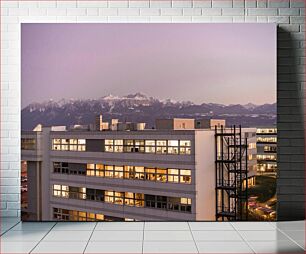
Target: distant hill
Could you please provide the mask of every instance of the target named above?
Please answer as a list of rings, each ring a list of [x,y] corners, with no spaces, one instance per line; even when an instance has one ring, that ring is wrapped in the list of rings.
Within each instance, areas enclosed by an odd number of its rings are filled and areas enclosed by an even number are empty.
[[[50,125],[61,125],[86,124],[93,123],[95,115],[102,114],[105,122],[113,118],[117,118],[121,121],[130,121],[143,122],[147,123],[147,128],[153,128],[156,118],[171,118],[175,117],[186,118],[221,118],[227,120],[228,125],[234,124],[246,127],[267,126],[271,126],[276,124],[276,103],[271,104],[257,105],[249,103],[245,105],[236,104],[234,105],[226,105],[211,103],[196,104],[192,102],[188,101],[177,102],[172,100],[160,100],[140,93],[136,93],[121,97],[110,95],[102,97],[99,99],[73,100],[67,100],[63,99],[56,102],[51,100],[43,103],[33,103],[22,109],[21,115],[22,121],[21,125],[23,130],[32,130],[37,124]]]

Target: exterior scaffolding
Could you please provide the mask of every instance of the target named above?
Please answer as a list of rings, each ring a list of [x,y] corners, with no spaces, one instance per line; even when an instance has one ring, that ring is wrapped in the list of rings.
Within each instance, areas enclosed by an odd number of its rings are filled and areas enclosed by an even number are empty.
[[[247,138],[242,138],[242,133],[241,126],[237,127],[233,126],[229,128],[215,126],[215,152],[216,156],[215,160],[216,176],[215,189],[216,193],[216,221],[239,221],[248,219],[248,200],[247,196],[248,186],[248,167],[247,163],[248,159],[247,148]]]

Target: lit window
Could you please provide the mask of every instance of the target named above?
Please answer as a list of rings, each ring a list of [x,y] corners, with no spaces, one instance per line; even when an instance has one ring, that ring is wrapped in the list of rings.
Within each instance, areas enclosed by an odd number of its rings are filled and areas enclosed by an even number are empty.
[[[177,169],[168,169],[168,182],[172,182],[177,183],[179,182],[179,170]]]
[[[178,147],[168,147],[168,154],[178,154]]]
[[[72,151],[85,151],[86,149],[86,140],[84,139],[52,139],[52,150]]]
[[[155,151],[155,147],[146,146],[145,149],[145,153],[155,153],[156,149]]]
[[[105,145],[113,145],[113,140],[105,139]]]
[[[165,169],[157,169],[156,172],[156,180],[162,182],[167,182],[167,170]]]
[[[189,140],[180,140],[180,146],[182,147],[191,146],[191,141]]]
[[[144,167],[140,167],[136,166],[135,169],[135,179],[139,179],[143,180],[144,178]]]
[[[76,139],[70,139],[69,142],[69,144],[73,144],[77,145],[78,144],[78,140]]]
[[[124,192],[115,192],[115,199],[114,203],[117,204],[123,205],[124,196]]]
[[[86,140],[84,139],[78,139],[78,144],[85,145],[86,144]]]
[[[114,192],[112,191],[105,191],[105,202],[110,203],[114,203]]]
[[[164,147],[156,147],[156,154],[167,154],[167,147],[166,146]]]
[[[145,140],[145,145],[148,146],[155,146],[155,140]]]
[[[180,170],[180,183],[186,183],[190,184],[191,182],[191,170]]]
[[[157,180],[156,179],[155,170],[154,168],[147,168],[145,169],[146,175],[146,180],[153,181]]]
[[[178,147],[178,140],[168,140],[168,146],[174,146]]]
[[[123,178],[123,166],[115,166],[115,170],[114,177],[117,178]]]
[[[104,215],[102,214],[96,214],[96,219],[99,220],[103,221],[104,219]]]
[[[61,139],[61,144],[64,145],[68,145],[69,143],[69,139]]]
[[[165,140],[157,140],[157,146],[167,146],[167,141]]]
[[[149,168],[141,166],[125,166],[97,164],[90,163],[86,164],[86,171],[81,167],[78,169],[71,165],[69,169],[68,162],[53,162],[53,172],[63,174],[74,174],[90,176],[111,178],[130,179],[150,181],[168,182],[175,183],[184,183],[191,184],[191,169],[175,169],[171,168],[167,169],[155,168]],[[262,159],[263,157],[258,156],[258,159]],[[270,158],[269,156],[264,158]]]
[[[105,142],[105,151],[108,152],[113,152],[114,150],[113,144],[113,140],[110,140],[106,139]]]
[[[115,140],[114,143],[116,145],[123,145],[123,140]]]
[[[105,177],[111,178],[114,176],[113,167],[114,169],[113,165],[105,165]]]
[[[248,146],[249,149],[255,149],[256,147],[256,143],[249,143]]]

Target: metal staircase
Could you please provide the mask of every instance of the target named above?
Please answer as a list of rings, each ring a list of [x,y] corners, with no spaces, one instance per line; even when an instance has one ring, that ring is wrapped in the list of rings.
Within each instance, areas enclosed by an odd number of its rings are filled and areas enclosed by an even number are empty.
[[[215,152],[216,156],[215,160],[216,176],[216,220],[219,221],[228,221],[247,220],[247,191],[248,187],[247,180],[248,176],[247,153],[247,138],[243,139],[242,136],[241,126],[237,127],[233,126],[229,128],[219,127],[215,126]]]

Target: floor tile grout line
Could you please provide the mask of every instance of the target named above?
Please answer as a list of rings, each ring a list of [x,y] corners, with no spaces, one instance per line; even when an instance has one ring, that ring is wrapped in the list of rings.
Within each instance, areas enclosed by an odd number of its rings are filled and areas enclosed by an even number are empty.
[[[0,235],[1,236],[10,231],[11,230],[20,223],[22,222],[20,221],[18,222],[2,233]]]
[[[192,238],[196,248],[198,254],[199,253],[200,253],[199,249],[193,235],[193,233],[190,226],[189,222],[187,220],[187,224],[189,228]]]
[[[256,252],[246,239],[243,237],[239,230],[236,229],[232,224],[231,222],[231,224],[234,228],[237,233],[238,233],[241,238],[242,238],[243,242],[245,242],[248,247],[250,248],[253,253],[257,253]]]
[[[288,235],[284,232],[286,231],[282,231],[281,229],[277,228],[275,229],[277,230],[285,235],[287,238],[300,247],[304,250],[305,250],[305,247],[302,246],[292,238]]]
[[[269,223],[273,228],[277,229],[277,224],[276,226],[273,222],[269,222]]]
[[[32,253],[34,250],[39,244],[52,230],[55,226],[56,224],[57,226],[57,222],[55,222],[55,223],[47,232],[38,242],[28,253]]]
[[[144,252],[144,241],[145,227],[145,222],[143,222],[143,232],[142,245],[142,249],[141,253],[143,254]]]
[[[271,225],[272,228],[264,229],[263,228],[259,229],[258,228],[256,229],[252,229],[246,228],[248,229],[243,228],[239,228],[241,229],[235,227],[233,222],[230,222],[230,223],[234,229],[234,230],[239,231],[253,231],[251,232],[256,231],[254,232],[259,231],[275,231],[276,227]],[[257,222],[261,223],[258,221],[257,221]]]
[[[82,253],[84,254],[86,250],[92,236],[95,231],[96,228],[98,224],[98,223],[97,221],[92,231],[88,240],[84,249]]]
[[[235,227],[232,222],[229,222],[229,223],[233,229],[233,230],[237,231]]]

